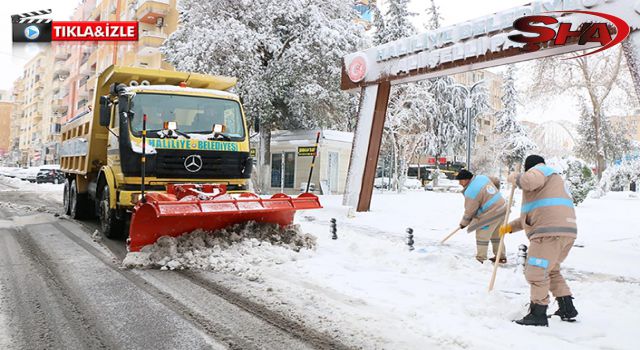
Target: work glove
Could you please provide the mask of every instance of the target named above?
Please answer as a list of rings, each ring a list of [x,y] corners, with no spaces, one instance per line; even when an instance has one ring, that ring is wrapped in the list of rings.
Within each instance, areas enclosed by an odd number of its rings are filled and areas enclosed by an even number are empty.
[[[508,175],[507,180],[507,181],[513,185],[516,185],[517,178],[519,174],[517,173],[512,173]]]
[[[499,232],[501,239],[504,235],[512,233],[512,226],[508,224],[506,225],[501,225],[499,229]]]

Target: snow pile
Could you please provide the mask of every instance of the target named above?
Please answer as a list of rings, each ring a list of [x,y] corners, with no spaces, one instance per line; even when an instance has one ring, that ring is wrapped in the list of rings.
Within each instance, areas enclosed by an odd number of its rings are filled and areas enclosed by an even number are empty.
[[[148,267],[173,270],[180,269],[198,269],[235,274],[253,281],[261,280],[261,267],[279,264],[289,261],[295,261],[299,252],[303,249],[314,249],[316,245],[316,238],[311,235],[302,233],[297,225],[292,225],[282,229],[278,225],[250,222],[245,224],[238,224],[225,229],[210,232],[199,230],[177,237],[162,236],[155,244],[143,248],[142,253],[128,253],[123,262],[124,267]]]
[[[40,206],[29,205],[19,204],[11,202],[0,202],[0,208],[7,209],[11,212],[18,214],[30,215],[36,213],[47,213],[51,214],[58,215],[58,208],[52,208],[49,206],[42,205]]]
[[[62,203],[64,188],[64,184],[58,184],[42,183],[44,184],[33,183],[15,178],[11,178],[3,176],[0,176],[0,192],[11,192],[15,191],[28,192],[33,192],[37,197],[50,202]]]

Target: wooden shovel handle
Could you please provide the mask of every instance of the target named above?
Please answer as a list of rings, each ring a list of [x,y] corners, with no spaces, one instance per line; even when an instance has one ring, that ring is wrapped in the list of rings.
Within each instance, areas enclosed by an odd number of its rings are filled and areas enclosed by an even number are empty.
[[[505,235],[501,235],[499,246],[493,268],[493,270],[488,290],[490,292],[493,290],[496,278],[500,257],[502,253],[504,240]],[[511,207],[511,203],[512,203],[516,187],[515,185],[512,185],[509,198],[507,204],[506,212],[503,221],[503,226],[506,226],[508,224]],[[520,172],[520,163],[517,167],[516,172]]]
[[[444,238],[440,243],[441,244],[443,244],[450,238],[455,234],[462,228],[459,227],[457,228]]]

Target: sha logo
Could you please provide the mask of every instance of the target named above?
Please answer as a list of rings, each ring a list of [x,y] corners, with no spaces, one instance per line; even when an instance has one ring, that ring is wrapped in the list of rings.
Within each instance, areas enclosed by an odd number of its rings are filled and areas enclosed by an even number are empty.
[[[555,11],[550,13],[575,14],[587,15],[603,19],[611,23],[616,35],[613,39],[609,30],[611,24],[603,22],[586,22],[581,24],[577,30],[572,30],[572,23],[560,23],[554,16],[541,15],[527,16],[517,19],[514,23],[513,28],[526,34],[534,34],[534,36],[519,34],[507,37],[512,41],[524,44],[523,50],[528,52],[540,50],[542,44],[547,43],[554,46],[564,46],[572,40],[580,45],[585,45],[588,43],[597,43],[601,46],[596,50],[574,58],[590,55],[610,48],[623,41],[630,33],[630,26],[622,19],[616,16],[610,14],[590,11],[582,11],[576,10],[572,11]]]

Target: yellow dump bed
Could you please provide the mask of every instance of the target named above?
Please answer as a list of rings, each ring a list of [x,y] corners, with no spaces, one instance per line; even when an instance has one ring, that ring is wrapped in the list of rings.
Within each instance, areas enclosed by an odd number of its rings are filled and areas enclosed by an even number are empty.
[[[177,85],[183,81],[188,87],[218,90],[227,90],[236,85],[237,79],[232,77],[214,76],[194,73],[132,67],[110,66],[98,76],[94,91],[93,104],[90,110],[75,117],[62,126],[61,169],[66,172],[82,175],[98,171],[102,165],[106,164],[107,158],[107,151],[108,129],[99,125],[99,97],[108,94],[111,84],[118,83],[130,85],[133,80],[139,85],[146,81],[151,85]]]

